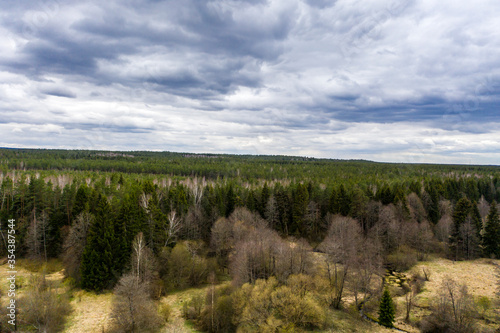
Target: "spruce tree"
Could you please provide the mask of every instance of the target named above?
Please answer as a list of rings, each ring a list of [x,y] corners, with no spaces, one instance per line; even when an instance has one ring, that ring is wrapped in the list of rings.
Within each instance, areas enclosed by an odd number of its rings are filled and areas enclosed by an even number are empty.
[[[386,287],[381,298],[379,308],[379,324],[392,329],[393,325],[395,317],[395,307],[392,299],[388,289]]]
[[[88,205],[89,195],[89,188],[84,184],[78,188],[75,198],[75,199],[72,211],[72,217],[75,218],[83,211],[84,211],[87,205]]]
[[[338,200],[339,212],[341,215],[346,216],[349,214],[351,206],[351,199],[348,193],[343,184],[341,184],[339,188],[338,195]]]
[[[496,258],[500,258],[500,220],[497,209],[495,200],[490,207],[489,213],[487,217],[484,235],[483,238],[483,244],[484,256],[489,257],[493,256]]]
[[[100,291],[112,284],[114,276],[113,271],[115,265],[114,250],[114,227],[109,214],[110,208],[105,197],[99,194],[97,198],[95,209],[95,219],[90,228],[87,243],[82,256],[82,260],[80,268],[81,272],[81,283],[83,289],[90,290]]]
[[[464,241],[462,233],[461,228],[465,223],[471,212],[472,204],[467,198],[463,197],[456,204],[453,213],[453,222],[452,229],[449,241],[450,254],[454,257],[455,260],[462,259],[464,256]]]
[[[304,216],[306,212],[309,201],[309,195],[307,191],[307,187],[302,184],[298,184],[296,189],[293,193],[292,214],[292,224],[289,231],[290,234],[294,234],[301,235],[304,228],[303,224]]]
[[[335,214],[339,213],[338,198],[335,188],[333,188],[329,198],[329,202],[328,211],[333,214]]]
[[[265,216],[266,206],[269,200],[270,195],[270,191],[268,187],[267,182],[265,182],[263,187],[261,191],[260,201],[259,206],[259,212],[261,216],[261,217],[265,218]]]

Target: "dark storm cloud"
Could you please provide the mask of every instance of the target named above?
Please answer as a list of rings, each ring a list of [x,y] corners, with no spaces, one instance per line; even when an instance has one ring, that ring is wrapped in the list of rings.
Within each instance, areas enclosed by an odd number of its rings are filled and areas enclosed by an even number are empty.
[[[171,1],[173,2],[152,2],[134,3],[139,12],[134,12],[125,4],[112,3],[104,4],[102,8],[91,8],[87,10],[90,16],[59,22],[59,17],[66,15],[64,3],[58,3],[58,8],[47,21],[30,31],[29,41],[21,47],[16,58],[3,63],[3,68],[38,76],[56,74],[77,75],[88,81],[100,84],[118,83],[132,85],[142,82],[155,83],[166,88],[167,93],[195,98],[227,93],[239,86],[256,86],[260,82],[254,73],[259,71],[258,61],[272,61],[281,54],[282,48],[279,42],[287,37],[293,20],[286,12],[278,14],[274,21],[263,26],[246,17],[242,26],[233,16],[236,8],[223,8],[216,3]],[[185,63],[173,73],[166,74],[146,72],[141,80],[104,73],[105,68],[99,67],[100,59],[129,65],[122,57],[129,56],[145,57],[153,53],[166,60],[170,57],[182,58],[183,54],[198,54],[195,62]],[[11,22],[10,29],[17,35],[26,34],[27,22]],[[253,65],[252,72],[243,72],[247,62]],[[256,4],[244,4],[250,8]],[[161,60],[157,60],[155,65],[161,64]]]
[[[50,89],[46,89],[41,92],[45,94],[58,97],[72,98],[76,98],[77,97],[76,94],[75,94],[70,91],[63,88],[54,88]]]

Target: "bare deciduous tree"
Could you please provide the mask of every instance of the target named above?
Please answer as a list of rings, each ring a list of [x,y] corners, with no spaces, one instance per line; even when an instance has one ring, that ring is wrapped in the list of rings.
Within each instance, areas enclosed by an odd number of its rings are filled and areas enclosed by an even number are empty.
[[[377,288],[374,282],[374,278],[378,277],[382,278],[383,274],[382,265],[382,249],[380,244],[374,239],[365,239],[361,248],[359,248],[356,255],[352,257],[350,283],[352,291],[354,295],[356,307],[360,307],[368,298],[374,295],[379,288]]]
[[[484,196],[481,196],[481,197],[478,203],[477,202],[478,209],[484,226],[485,221],[490,209],[490,206],[487,200],[485,200]]]
[[[450,277],[445,277],[442,283],[440,295],[433,305],[433,313],[427,320],[426,325],[430,326],[430,330],[437,331],[468,332],[474,331],[474,322],[473,318],[475,310],[472,296],[468,292],[466,284],[459,285],[455,280]]]
[[[156,267],[156,262],[154,256],[152,252],[147,246],[142,232],[137,234],[132,244],[131,269],[132,273],[136,279],[136,284],[149,284],[153,277],[153,273]]]
[[[203,222],[203,213],[200,207],[196,206],[191,206],[188,210],[183,226],[182,234],[185,239],[201,239],[202,235],[201,231]]]
[[[29,256],[35,259],[39,259],[43,258],[46,263],[47,260],[47,237],[49,222],[48,214],[44,210],[39,217],[36,214],[36,209],[33,209],[31,223],[28,229],[26,239]]]
[[[420,222],[424,221],[427,217],[427,214],[423,204],[421,200],[418,196],[418,195],[414,193],[410,193],[407,198],[408,206],[411,220],[421,223]]]
[[[138,284],[134,274],[128,274],[121,277],[114,291],[115,297],[113,301],[111,316],[113,320],[112,332],[142,332],[157,329],[161,326],[162,322],[159,316],[154,302],[150,299],[148,291],[144,284]]]
[[[78,215],[73,225],[70,229],[67,237],[63,245],[64,252],[63,257],[63,261],[65,268],[66,275],[73,278],[78,285],[80,282],[80,266],[82,255],[86,245],[88,231],[93,220],[93,216],[89,212],[85,211]]]
[[[279,213],[276,200],[273,195],[271,195],[268,200],[268,201],[266,205],[265,216],[268,222],[269,226],[273,229],[274,229],[278,226],[279,222]]]
[[[177,215],[175,210],[172,210],[168,215],[167,222],[164,226],[165,232],[165,242],[164,246],[167,246],[176,239],[177,236],[182,227],[182,219],[178,216]]]
[[[361,229],[357,221],[351,218],[338,215],[328,215],[326,219],[329,223],[329,228],[328,233],[325,239],[320,245],[319,249],[325,252],[328,256],[326,261],[328,277],[333,290],[332,307],[339,309],[341,305],[346,280],[350,269],[356,259],[358,250],[361,246],[362,238]]]
[[[451,215],[447,214],[443,214],[441,218],[437,224],[435,228],[435,233],[436,237],[439,241],[447,243],[451,234],[451,230],[453,222]]]

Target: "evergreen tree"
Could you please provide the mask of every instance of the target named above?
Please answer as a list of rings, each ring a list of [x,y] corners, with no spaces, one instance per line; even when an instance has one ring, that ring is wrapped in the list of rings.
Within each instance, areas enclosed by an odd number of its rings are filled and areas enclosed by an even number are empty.
[[[333,214],[335,214],[339,213],[338,199],[336,190],[333,188],[329,198],[328,209],[329,212]]]
[[[478,211],[476,205],[464,197],[457,202],[453,214],[453,224],[449,242],[450,252],[456,261],[464,258],[471,259],[479,253],[481,219]]]
[[[288,195],[283,187],[279,186],[276,191],[276,202],[278,213],[279,225],[279,229],[283,234],[288,235],[289,231],[290,217],[291,216],[290,211],[290,200]]]
[[[345,188],[343,184],[341,184],[338,193],[338,199],[339,211],[341,215],[346,216],[349,214],[351,206],[351,199]]]
[[[72,213],[73,218],[76,218],[81,212],[85,210],[86,206],[88,205],[89,195],[89,189],[85,184],[81,186],[80,186],[77,191],[74,204],[73,206]]]
[[[470,214],[475,231],[475,236],[478,242],[477,247],[481,241],[482,237],[481,235],[481,231],[483,227],[482,222],[481,214],[480,214],[478,206],[476,202],[472,203]]]
[[[483,238],[483,244],[484,256],[489,257],[493,256],[496,258],[500,258],[500,219],[498,214],[497,205],[494,200],[490,207],[489,213],[487,217],[484,235]]]
[[[261,217],[265,218],[266,208],[267,204],[269,200],[270,195],[270,191],[268,187],[267,182],[265,182],[263,187],[261,191],[260,201],[259,206],[259,212],[261,216]]]
[[[390,185],[385,184],[384,185],[380,190],[378,194],[378,197],[380,201],[381,201],[383,205],[387,205],[394,202],[394,195],[389,186]]]
[[[393,323],[395,318],[395,307],[392,299],[388,289],[386,287],[381,298],[379,308],[379,324],[384,326],[390,328],[394,327]]]
[[[225,216],[228,217],[234,211],[236,202],[236,196],[232,185],[229,185],[229,187],[226,194],[226,209]]]
[[[452,229],[449,241],[449,246],[451,255],[453,256],[455,260],[458,260],[460,256],[463,244],[463,238],[460,231],[460,227],[465,223],[471,205],[470,201],[466,198],[461,198],[455,206],[453,213],[453,222]]]
[[[300,235],[304,230],[304,215],[306,214],[307,206],[309,202],[309,195],[306,186],[302,184],[298,184],[296,189],[293,193],[292,219],[293,223],[290,227],[289,234],[296,234]]]
[[[109,213],[110,208],[105,197],[99,194],[97,200],[95,211],[95,219],[90,228],[87,243],[83,253],[81,265],[81,283],[83,289],[100,291],[109,286],[113,280],[113,270],[115,265],[115,261],[113,256],[114,252],[114,228]]]

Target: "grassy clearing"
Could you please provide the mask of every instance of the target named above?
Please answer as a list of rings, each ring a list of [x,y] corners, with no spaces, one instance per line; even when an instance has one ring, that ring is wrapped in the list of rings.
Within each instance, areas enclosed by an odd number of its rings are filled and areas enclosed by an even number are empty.
[[[479,259],[472,261],[455,262],[441,258],[420,263],[405,274],[409,275],[416,273],[422,274],[422,269],[427,269],[430,273],[430,281],[426,282],[422,292],[415,297],[415,306],[412,311],[411,320],[416,323],[429,313],[428,308],[439,293],[442,281],[449,275],[460,283],[467,283],[470,293],[477,299],[482,296],[488,297],[491,301],[492,306],[484,312],[484,318],[479,321],[479,326],[486,329],[497,328],[500,324],[500,317],[499,300],[495,293],[497,292],[497,270],[493,263],[500,264],[500,260]],[[64,332],[71,333],[101,332],[106,331],[110,324],[110,314],[113,296],[111,292],[99,294],[73,289],[71,304],[73,311],[69,316]],[[167,304],[171,307],[170,320],[161,332],[181,333],[188,332],[198,332],[191,323],[182,319],[182,312],[183,304],[198,295],[205,296],[209,285],[201,288],[194,288],[171,293],[159,301]],[[351,313],[344,311],[329,311],[333,324],[333,328],[322,332],[394,332],[376,324],[360,319],[359,314],[355,312]],[[18,295],[22,295],[24,286],[35,272],[52,271],[45,277],[58,285],[62,293],[67,289],[62,270],[55,271],[59,264],[55,262],[51,263],[52,269],[27,262],[23,262],[17,268]],[[393,297],[397,305],[397,310],[396,326],[411,332],[420,332],[417,328],[403,322],[404,318],[404,296]],[[7,287],[8,266],[4,263],[0,268],[0,279],[6,283],[1,282],[0,287],[5,294]]]
[[[167,304],[171,307],[171,311],[169,321],[163,332],[200,332],[194,328],[193,324],[185,320],[182,316],[182,312],[183,304],[190,301],[194,296],[200,295],[204,297],[209,287],[196,288],[193,288],[172,293],[162,298],[161,301]]]
[[[352,313],[343,311],[335,311],[331,310],[329,314],[331,316],[333,323],[333,328],[327,330],[317,332],[331,333],[335,332],[348,333],[353,333],[357,332],[364,333],[383,333],[394,332],[394,331],[381,326],[375,323],[365,320],[360,317],[359,313],[355,312]]]
[[[101,294],[96,294],[92,292],[88,292],[81,290],[77,290],[73,292],[73,297],[71,303],[73,310],[72,314],[68,317],[68,322],[64,331],[66,333],[104,332],[106,331],[110,324],[109,315],[111,311],[112,298],[113,294],[109,292]]]
[[[416,296],[411,318],[412,322],[418,322],[430,313],[429,307],[438,296],[441,290],[442,283],[447,277],[451,277],[460,284],[467,283],[469,293],[477,300],[482,296],[487,296],[493,306],[484,313],[484,318],[478,320],[478,325],[483,328],[488,329],[498,328],[500,324],[500,316],[499,309],[494,307],[499,301],[496,295],[497,287],[497,272],[494,263],[500,264],[500,260],[480,259],[469,261],[462,261],[456,262],[442,258],[436,258],[434,259],[420,263],[407,272],[407,276],[414,274],[418,274],[423,275],[423,269],[426,269],[430,274],[429,281],[426,281],[422,292]],[[405,298],[404,296],[394,298],[398,308],[397,317],[397,321],[396,325],[412,332],[419,332],[419,330],[411,327],[403,322],[404,318]]]

